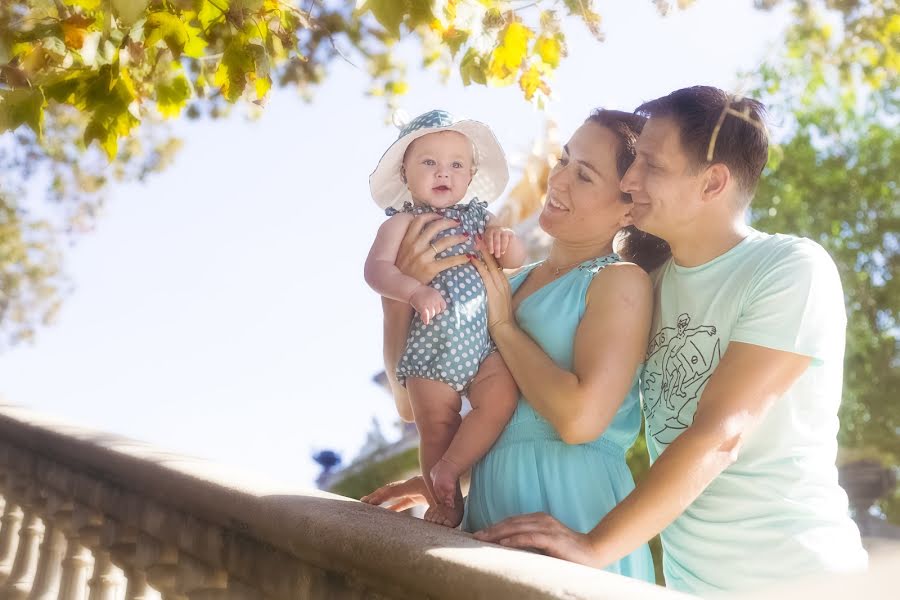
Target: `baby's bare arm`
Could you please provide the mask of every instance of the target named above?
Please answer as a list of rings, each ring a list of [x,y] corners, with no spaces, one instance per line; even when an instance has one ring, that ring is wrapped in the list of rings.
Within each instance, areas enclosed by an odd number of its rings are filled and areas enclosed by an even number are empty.
[[[505,269],[515,269],[521,267],[527,258],[527,250],[525,245],[519,236],[513,234],[509,241],[506,251],[498,260],[499,265]]]
[[[412,294],[423,285],[417,280],[402,273],[395,264],[399,247],[412,217],[406,213],[401,213],[391,217],[380,227],[366,260],[364,272],[366,282],[377,292],[384,297],[402,302],[409,303]]]

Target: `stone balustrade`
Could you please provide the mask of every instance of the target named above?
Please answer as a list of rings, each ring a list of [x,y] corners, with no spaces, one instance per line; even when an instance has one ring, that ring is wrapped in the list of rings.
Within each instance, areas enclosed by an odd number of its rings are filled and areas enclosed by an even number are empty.
[[[198,459],[165,452],[142,443],[65,424],[15,406],[0,407],[0,599],[43,600],[229,600],[443,598],[485,599],[580,598],[674,599],[682,596],[658,587],[537,555],[480,543],[467,535],[331,494],[289,487]]]

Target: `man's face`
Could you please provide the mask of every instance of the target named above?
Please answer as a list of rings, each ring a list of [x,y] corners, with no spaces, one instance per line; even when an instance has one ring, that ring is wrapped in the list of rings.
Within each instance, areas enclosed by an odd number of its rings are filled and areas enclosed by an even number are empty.
[[[673,120],[666,118],[651,118],[645,125],[636,145],[637,157],[620,182],[622,191],[630,194],[633,200],[632,215],[635,225],[640,229],[669,241],[684,233],[685,228],[691,225],[703,205],[701,200],[704,183],[704,169],[694,169],[687,155],[682,148],[678,126]]]

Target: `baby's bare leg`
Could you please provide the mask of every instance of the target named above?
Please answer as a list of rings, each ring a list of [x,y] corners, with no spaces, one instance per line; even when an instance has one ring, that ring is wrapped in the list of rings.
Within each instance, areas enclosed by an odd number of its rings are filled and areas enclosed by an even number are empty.
[[[484,360],[474,380],[470,383],[468,396],[472,409],[465,417],[448,448],[431,472],[436,498],[443,503],[455,496],[454,491],[458,489],[460,476],[465,472],[490,449],[511,417],[517,404],[518,390],[514,380],[498,352],[494,352]]]
[[[382,298],[383,312],[383,352],[386,374],[399,416],[403,421],[410,422],[414,420],[407,390],[399,383],[396,377],[396,369],[405,349],[413,311],[409,304],[386,298]]]
[[[450,386],[442,382],[418,378],[408,378],[406,383],[416,424],[420,435],[420,463],[423,475],[430,497],[431,507],[425,514],[426,520],[455,528],[462,520],[462,501],[458,502],[456,507],[444,505],[436,495],[429,474],[444,454],[459,428],[462,419],[459,414],[461,406],[461,397]]]

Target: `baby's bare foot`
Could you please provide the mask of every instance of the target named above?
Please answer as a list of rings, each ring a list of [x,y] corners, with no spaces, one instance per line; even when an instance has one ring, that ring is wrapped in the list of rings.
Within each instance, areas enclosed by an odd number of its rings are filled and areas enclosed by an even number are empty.
[[[448,507],[441,504],[437,504],[430,507],[426,512],[423,518],[426,521],[452,528],[456,528],[461,523],[463,516],[463,500],[461,494],[457,497],[453,507]]]
[[[430,472],[435,498],[438,504],[442,505],[448,508],[455,508],[455,500],[457,495],[460,495],[459,488],[459,467],[450,461],[442,458],[435,465]]]

